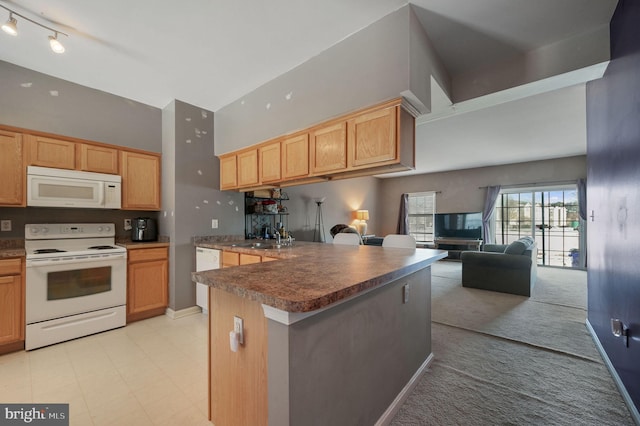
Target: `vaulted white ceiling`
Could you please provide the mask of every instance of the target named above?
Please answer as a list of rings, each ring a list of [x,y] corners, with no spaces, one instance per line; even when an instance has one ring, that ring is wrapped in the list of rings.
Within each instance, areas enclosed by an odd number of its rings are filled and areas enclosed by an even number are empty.
[[[192,0],[181,2],[150,0],[113,0],[104,2],[80,0],[0,0],[0,4],[69,34],[60,38],[68,50],[61,56],[49,51],[46,31],[18,19],[20,37],[12,37],[0,32],[0,59],[53,76],[161,108],[176,99],[215,111],[312,57],[407,3],[403,0],[272,0],[268,2],[253,0]],[[531,91],[537,95],[493,102],[471,109],[418,120],[417,171],[422,172],[463,168],[580,154],[586,150],[583,84],[553,91]],[[415,11],[449,73],[456,75],[505,61],[512,57],[607,25],[618,0],[411,0]],[[442,95],[434,105],[435,113],[451,107],[451,101]],[[428,153],[421,149],[425,137],[430,141]],[[5,21],[9,14],[0,9],[0,20]]]

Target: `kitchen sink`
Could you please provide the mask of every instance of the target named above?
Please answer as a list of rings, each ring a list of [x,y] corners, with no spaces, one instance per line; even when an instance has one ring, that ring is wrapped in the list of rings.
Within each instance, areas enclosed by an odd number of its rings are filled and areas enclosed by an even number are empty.
[[[255,249],[259,250],[276,249],[287,247],[285,244],[280,244],[268,242],[253,242],[249,243],[232,244],[231,247],[238,247]]]

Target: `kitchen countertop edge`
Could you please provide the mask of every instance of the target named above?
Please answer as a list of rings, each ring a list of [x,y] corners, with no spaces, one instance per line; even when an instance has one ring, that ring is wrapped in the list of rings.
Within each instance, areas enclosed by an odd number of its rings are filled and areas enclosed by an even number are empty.
[[[301,242],[282,249],[256,249],[235,246],[239,242],[207,243],[196,244],[195,246],[277,258],[282,262],[267,262],[192,273],[192,280],[229,292],[243,298],[251,300],[291,313],[301,313],[314,311],[364,292],[387,284],[424,268],[447,255],[447,251],[427,249],[385,249],[374,246],[336,246],[331,244],[309,243]],[[360,268],[351,275],[345,273],[336,262],[343,262]],[[291,291],[294,285],[296,292]]]
[[[116,239],[116,245],[124,247],[129,250],[130,249],[152,248],[156,248],[169,247],[170,243],[168,237],[164,237],[160,236],[157,241],[133,241],[129,239]]]

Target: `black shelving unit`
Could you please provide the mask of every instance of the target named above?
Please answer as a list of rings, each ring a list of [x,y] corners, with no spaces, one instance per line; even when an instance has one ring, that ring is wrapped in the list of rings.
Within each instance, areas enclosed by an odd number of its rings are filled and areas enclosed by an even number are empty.
[[[271,238],[278,223],[282,223],[283,227],[288,231],[288,217],[289,213],[283,202],[289,200],[288,194],[282,192],[280,197],[264,197],[254,196],[249,193],[245,193],[245,237],[249,239],[259,237],[263,237],[263,230],[265,226],[270,228],[269,234]],[[277,208],[277,212],[269,212],[255,208],[257,204],[265,201],[275,201]]]

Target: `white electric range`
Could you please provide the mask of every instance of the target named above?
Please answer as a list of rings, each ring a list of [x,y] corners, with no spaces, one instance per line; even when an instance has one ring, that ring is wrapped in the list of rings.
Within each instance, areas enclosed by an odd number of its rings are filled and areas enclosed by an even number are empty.
[[[87,223],[83,224],[25,224],[26,276],[26,324],[25,349],[29,350],[123,326],[126,322],[126,248],[115,245],[115,225],[111,223]]]

